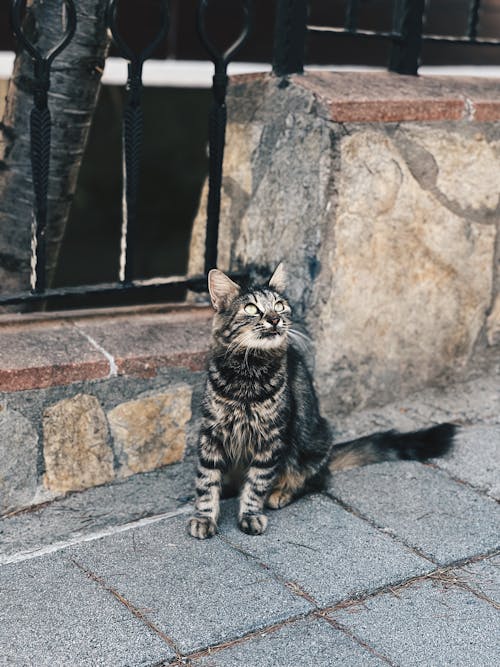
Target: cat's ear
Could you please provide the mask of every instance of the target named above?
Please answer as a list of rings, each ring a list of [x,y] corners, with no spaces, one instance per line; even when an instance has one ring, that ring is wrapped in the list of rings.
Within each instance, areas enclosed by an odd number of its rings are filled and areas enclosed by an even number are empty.
[[[208,287],[213,307],[217,311],[223,310],[240,293],[240,287],[221,271],[217,269],[213,269],[209,271],[208,278]]]
[[[283,262],[281,262],[276,269],[271,277],[269,282],[269,286],[278,292],[282,292],[286,291],[286,286],[287,278],[286,273]]]

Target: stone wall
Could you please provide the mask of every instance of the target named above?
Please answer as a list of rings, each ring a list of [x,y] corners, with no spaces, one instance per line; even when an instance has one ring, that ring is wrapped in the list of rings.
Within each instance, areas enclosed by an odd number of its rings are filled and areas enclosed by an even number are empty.
[[[500,342],[499,208],[500,204],[500,89],[497,81],[463,79],[403,77],[391,74],[346,74],[322,73],[281,80],[268,75],[234,78],[230,90],[218,268],[238,270],[253,262],[271,267],[284,259],[289,275],[289,296],[309,331],[315,348],[317,385],[326,411],[345,413],[365,405],[380,404],[462,372],[470,363],[475,350]],[[194,228],[189,269],[194,275],[202,269],[205,191]]]
[[[195,452],[205,359],[210,328],[211,309],[201,308],[165,313],[67,318],[63,320],[0,324],[0,516],[68,494],[180,462]]]

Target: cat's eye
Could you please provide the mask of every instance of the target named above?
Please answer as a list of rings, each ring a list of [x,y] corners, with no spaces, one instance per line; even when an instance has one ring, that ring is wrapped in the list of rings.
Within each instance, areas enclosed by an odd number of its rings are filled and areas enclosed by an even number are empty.
[[[279,313],[283,311],[285,307],[283,303],[284,302],[279,301],[275,303],[274,308],[275,312]]]
[[[247,314],[254,316],[259,314],[259,310],[256,305],[252,303],[249,303],[245,305],[244,309]]]

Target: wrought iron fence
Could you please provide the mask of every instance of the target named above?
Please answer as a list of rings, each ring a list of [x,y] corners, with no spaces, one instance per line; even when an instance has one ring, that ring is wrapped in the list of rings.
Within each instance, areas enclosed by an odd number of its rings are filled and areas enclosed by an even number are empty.
[[[134,52],[120,34],[117,22],[118,0],[108,1],[107,23],[119,52],[129,62],[128,95],[123,117],[123,207],[119,263],[116,282],[111,283],[58,288],[47,287],[45,279],[45,239],[48,217],[47,199],[50,164],[51,119],[48,101],[52,63],[67,46],[78,28],[74,0],[61,0],[66,12],[66,30],[60,41],[45,55],[27,37],[22,28],[22,14],[25,0],[11,0],[11,23],[20,45],[27,50],[33,60],[34,74],[33,107],[30,118],[31,160],[34,195],[31,252],[31,289],[24,292],[0,297],[0,306],[56,301],[62,298],[130,292],[139,294],[144,291],[159,290],[168,297],[169,289],[183,287],[196,291],[205,291],[205,276],[188,277],[180,276],[136,280],[133,259],[139,223],[137,208],[143,121],[141,98],[143,65],[166,34],[169,22],[168,0],[161,0],[157,35],[141,53]],[[303,72],[306,37],[312,34],[348,34],[365,38],[386,39],[392,44],[388,68],[398,73],[417,74],[422,41],[458,42],[471,44],[498,45],[500,40],[480,37],[478,32],[480,0],[471,0],[466,35],[453,37],[444,35],[425,34],[424,27],[426,0],[395,0],[392,28],[385,32],[368,31],[358,27],[359,0],[346,0],[344,25],[339,27],[308,25],[308,0],[276,0],[276,15],[273,66],[274,75],[281,76]],[[239,0],[243,11],[243,22],[240,34],[229,48],[223,51],[214,44],[206,28],[206,12],[211,0],[198,0],[198,33],[214,67],[212,91],[213,100],[209,121],[209,182],[205,250],[205,272],[216,265],[226,120],[227,67],[247,38],[252,24],[252,0]]]
[[[75,0],[63,0],[66,16],[66,29],[61,41],[45,54],[41,53],[23,31],[22,14],[25,0],[11,0],[11,24],[19,43],[32,56],[34,71],[34,104],[30,117],[31,163],[34,194],[31,253],[31,287],[30,291],[0,297],[0,306],[52,301],[63,298],[117,293],[161,290],[167,297],[169,290],[183,286],[194,291],[206,291],[205,276],[188,277],[184,276],[162,277],[145,280],[135,280],[133,259],[137,236],[138,218],[137,211],[143,120],[141,103],[142,71],[144,63],[151,55],[168,30],[168,0],[161,0],[158,33],[148,46],[140,53],[135,53],[124,40],[118,28],[117,15],[119,0],[109,0],[107,8],[107,24],[121,56],[128,61],[128,95],[123,117],[123,206],[118,275],[115,283],[56,288],[47,288],[45,279],[46,269],[46,245],[48,180],[50,167],[51,119],[48,103],[52,63],[71,41],[77,28]],[[247,38],[251,25],[251,0],[241,0],[243,11],[243,25],[240,34],[232,45],[223,52],[215,45],[207,31],[205,17],[210,0],[200,0],[198,4],[198,19],[197,26],[200,38],[214,66],[212,91],[213,101],[209,119],[209,185],[205,249],[205,272],[216,266],[226,119],[227,67]]]
[[[402,74],[417,75],[422,45],[425,42],[490,46],[500,45],[500,39],[479,36],[481,0],[469,0],[466,25],[463,35],[450,35],[432,34],[425,31],[426,16],[431,3],[427,0],[393,0],[392,23],[386,30],[368,30],[360,27],[359,17],[362,0],[346,0],[343,26],[336,26],[308,24],[309,0],[278,0],[273,65],[276,74],[283,75],[303,72],[305,57],[306,37],[315,35],[330,36],[346,35],[369,39],[387,40],[390,44],[389,70]]]

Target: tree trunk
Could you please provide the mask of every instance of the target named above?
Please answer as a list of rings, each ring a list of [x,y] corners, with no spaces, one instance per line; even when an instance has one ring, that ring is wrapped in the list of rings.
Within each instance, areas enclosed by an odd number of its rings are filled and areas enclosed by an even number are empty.
[[[53,61],[48,104],[52,119],[52,135],[48,203],[47,248],[47,284],[50,284],[56,266],[59,250],[75,189],[79,170],[98,93],[108,45],[105,21],[106,0],[79,0],[75,2],[77,14],[77,31],[68,47]],[[27,289],[29,285],[33,197],[29,137],[29,116],[33,103],[33,64],[30,55],[23,51],[17,54],[12,78],[9,85],[3,121],[0,125],[0,292],[5,293]],[[61,0],[29,0],[24,23],[24,32],[44,55],[60,40],[62,33]]]

